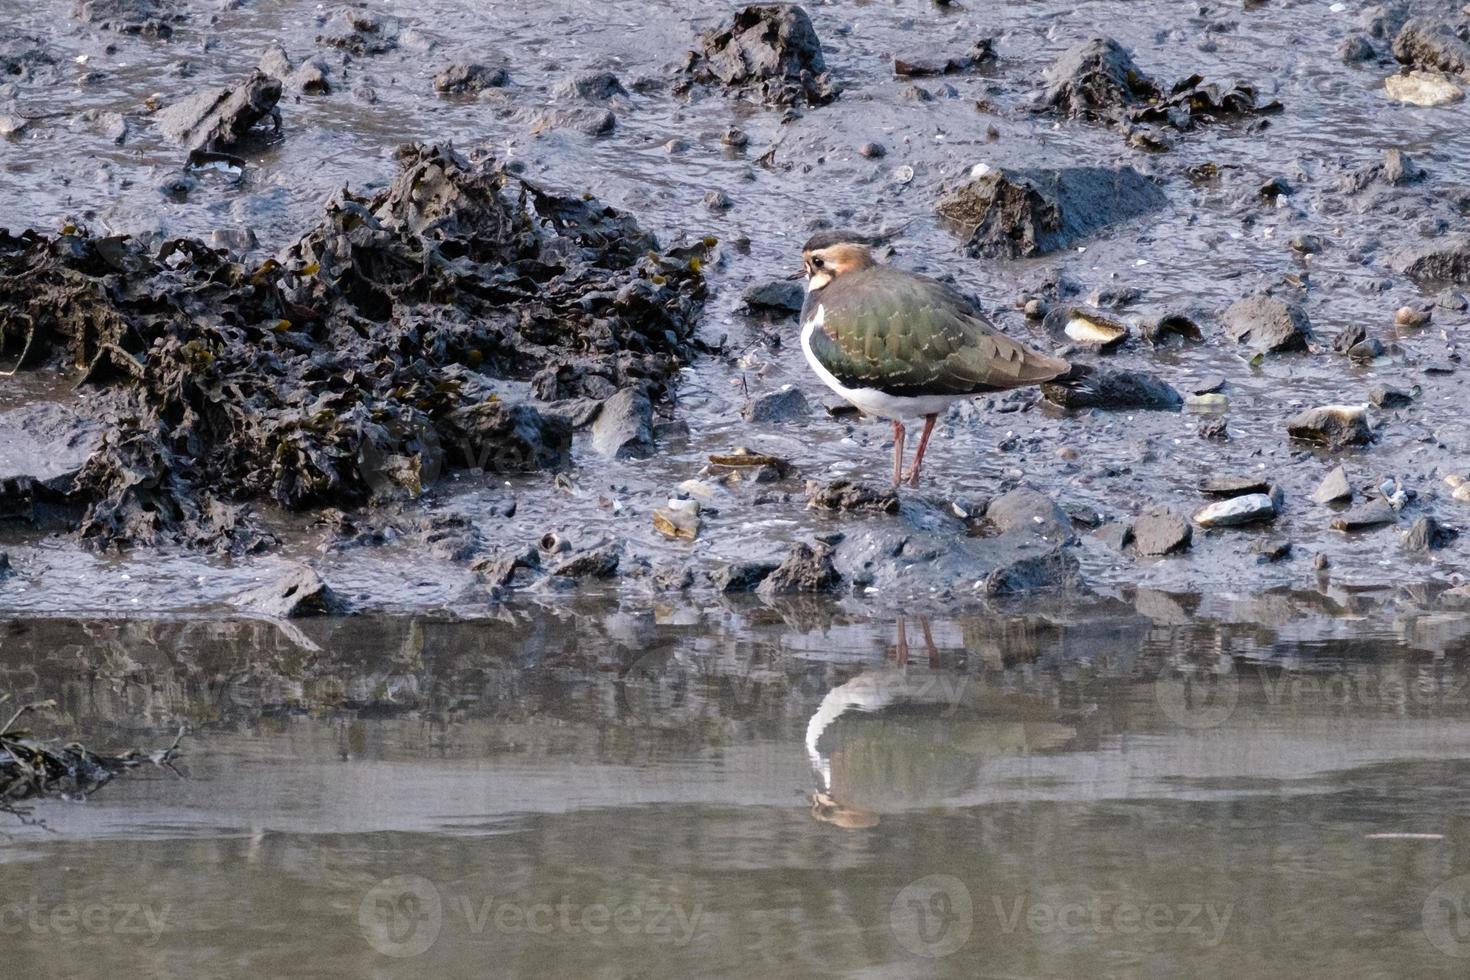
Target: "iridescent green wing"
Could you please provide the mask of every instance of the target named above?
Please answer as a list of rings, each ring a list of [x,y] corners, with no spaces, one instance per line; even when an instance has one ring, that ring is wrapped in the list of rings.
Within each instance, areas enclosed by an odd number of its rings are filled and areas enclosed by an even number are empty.
[[[814,297],[823,322],[810,339],[814,354],[843,385],[853,388],[874,388],[895,396],[976,394],[1040,384],[1066,373],[1071,367],[1066,361],[1040,353],[998,332],[959,293],[939,282],[886,267],[877,267],[840,277]]]

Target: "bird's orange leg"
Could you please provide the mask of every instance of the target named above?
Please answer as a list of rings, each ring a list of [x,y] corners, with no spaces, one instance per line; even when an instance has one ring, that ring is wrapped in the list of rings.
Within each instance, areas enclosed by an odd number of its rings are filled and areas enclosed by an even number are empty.
[[[925,422],[912,467],[907,477],[909,485],[913,487],[918,487],[922,460],[933,429],[937,420],[937,415],[930,414],[925,416]]]
[[[893,467],[893,481],[895,488],[902,483],[903,460],[905,436],[905,429],[902,423],[895,419],[893,423],[894,454]]]

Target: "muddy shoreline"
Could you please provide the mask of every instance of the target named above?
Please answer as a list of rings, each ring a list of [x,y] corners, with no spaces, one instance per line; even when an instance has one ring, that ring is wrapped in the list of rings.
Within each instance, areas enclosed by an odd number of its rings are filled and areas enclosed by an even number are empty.
[[[1288,595],[1459,611],[1467,460],[1457,336],[1467,325],[1462,234],[1470,204],[1465,103],[1426,107],[1390,101],[1384,80],[1412,68],[1458,76],[1463,13],[1441,2],[1331,12],[1321,3],[1138,13],[1131,4],[891,11],[836,3],[782,24],[785,52],[774,76],[731,68],[738,7],[648,22],[629,4],[592,12],[466,14],[456,6],[186,10],[162,2],[28,7],[8,48],[0,114],[17,123],[0,144],[0,193],[7,205],[9,274],[106,242],[123,291],[137,291],[141,267],[220,288],[200,295],[232,330],[276,324],[208,396],[142,400],[168,422],[147,471],[103,436],[151,390],[158,339],[192,340],[178,325],[108,339],[121,353],[34,348],[11,316],[5,329],[4,446],[1,608],[23,614],[238,609],[262,615],[438,609],[479,617],[506,603],[697,601],[915,609],[1105,597]],[[887,427],[826,411],[833,398],[806,369],[779,289],[745,299],[795,266],[798,245],[813,229],[839,224],[885,235],[887,261],[956,280],[1010,333],[1113,373],[1144,375],[1177,394],[1164,410],[1054,404],[1035,392],[976,400],[940,423],[929,487],[891,499],[884,488]],[[484,271],[508,267],[458,207],[400,206],[416,153],[487,154],[507,201],[522,184],[565,203],[498,286],[466,285],[466,255]],[[231,399],[275,425],[293,400],[238,387],[267,355],[310,392],[353,369],[373,372],[380,402],[363,405],[372,426],[293,443],[302,461],[263,478],[274,443],[219,456]],[[424,241],[457,242],[423,286],[332,245],[322,216],[367,209],[398,242],[372,254],[419,256]],[[412,321],[394,353],[291,369],[343,348],[344,302],[366,338]],[[584,316],[576,338],[528,325],[526,282],[564,283],[545,318]],[[1092,173],[1134,189],[1138,205],[1098,213]],[[280,299],[228,313],[276,262]],[[519,322],[499,358],[483,326],[491,308]],[[203,124],[175,125],[167,114],[218,87]],[[615,231],[591,232],[583,193],[596,195]],[[354,283],[400,283],[390,311]],[[634,286],[672,319],[630,340],[650,321]],[[1012,238],[1057,205],[1069,220]],[[223,250],[215,258],[169,245],[184,238]],[[561,264],[572,247],[603,280]],[[171,376],[205,386],[176,355]],[[453,329],[421,322],[451,309]],[[78,495],[76,474],[106,492]],[[1287,422],[1324,405],[1330,417]]]

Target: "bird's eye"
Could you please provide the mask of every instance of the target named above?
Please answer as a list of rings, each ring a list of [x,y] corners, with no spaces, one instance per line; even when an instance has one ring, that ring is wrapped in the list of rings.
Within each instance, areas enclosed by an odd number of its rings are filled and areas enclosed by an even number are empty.
[[[812,261],[814,267],[819,268],[823,268],[824,264],[824,260],[819,257],[814,257]]]

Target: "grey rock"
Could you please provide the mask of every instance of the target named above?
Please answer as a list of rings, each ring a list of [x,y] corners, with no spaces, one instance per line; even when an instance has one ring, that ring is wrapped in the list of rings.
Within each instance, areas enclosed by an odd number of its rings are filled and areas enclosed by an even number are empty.
[[[282,83],[257,69],[241,84],[207,89],[159,111],[155,116],[164,135],[191,150],[225,151],[236,147],[250,130],[265,120],[271,120],[278,131],[280,127],[280,116],[276,107],[282,91]]]
[[[616,97],[629,97],[628,92],[617,77],[611,72],[602,71],[580,74],[558,84],[554,89],[554,94],[559,98],[571,98],[600,103],[608,101]]]
[[[1357,406],[1327,406],[1304,410],[1287,420],[1288,433],[1294,438],[1323,445],[1335,450],[1348,446],[1361,446],[1371,444],[1373,435],[1364,410]]]
[[[824,543],[814,546],[798,542],[790,550],[782,562],[761,581],[756,591],[763,596],[774,596],[807,593],[831,592],[841,585],[841,577],[834,566],[832,548]]]
[[[1192,519],[1202,527],[1229,527],[1274,520],[1276,516],[1276,508],[1272,497],[1264,493],[1252,493],[1213,503],[1197,512]]]
[[[1394,409],[1410,406],[1415,398],[1411,392],[1390,386],[1380,385],[1373,385],[1369,391],[1369,399],[1376,406],[1386,409]]]
[[[56,402],[37,401],[0,413],[0,519],[18,519],[32,523],[46,523],[47,505],[61,503],[70,493],[76,476],[103,441],[103,426]]]
[[[784,422],[805,418],[810,415],[811,409],[802,391],[791,384],[775,391],[766,393],[748,402],[741,410],[742,418],[747,422],[764,424]]]
[[[1349,359],[1360,364],[1369,364],[1385,354],[1385,346],[1376,338],[1367,338],[1351,347],[1347,352]]]
[[[1333,520],[1331,528],[1341,531],[1354,531],[1374,528],[1397,522],[1397,512],[1383,499],[1374,499],[1362,504]]]
[[[1075,167],[1056,170],[1040,169],[993,169],[962,184],[945,194],[936,207],[939,214],[964,240],[964,250],[973,257],[1000,258],[1034,257],[1066,248],[1104,228],[1163,208],[1168,200],[1156,185],[1132,168]]]
[[[1046,398],[1068,409],[1096,408],[1110,410],[1151,410],[1176,411],[1183,405],[1183,399],[1177,390],[1151,374],[1129,371],[1094,371],[1078,382],[1066,383],[1050,383],[1042,385],[1042,392]]]
[[[1333,338],[1333,350],[1339,353],[1346,354],[1356,347],[1367,339],[1367,330],[1362,324],[1354,324],[1343,329]]]
[[[1213,496],[1231,497],[1269,492],[1270,483],[1263,475],[1217,475],[1210,476],[1201,482],[1200,489],[1202,493]]]
[[[1279,562],[1291,556],[1293,548],[1292,543],[1288,540],[1276,538],[1269,538],[1254,542],[1250,550],[1258,556],[1258,563],[1262,564]]]
[[[477,94],[487,89],[505,87],[509,82],[509,75],[505,68],[488,66],[478,63],[456,63],[436,74],[433,81],[435,90],[442,94]]]
[[[1439,236],[1423,244],[1400,251],[1390,258],[1391,268],[1419,282],[1470,283],[1470,235],[1459,234]]]
[[[1263,293],[1258,293],[1240,299],[1227,308],[1223,315],[1227,338],[1238,343],[1247,343],[1255,349],[1273,353],[1306,350],[1313,336],[1310,320],[1304,310],[1299,306]]]
[[[806,10],[793,4],[751,4],[736,12],[728,23],[700,34],[697,49],[690,52],[682,69],[686,79],[676,89],[686,89],[693,83],[718,85],[747,94],[767,103],[778,105],[821,105],[831,101],[840,92],[827,75],[821,45]]]
[[[442,440],[450,451],[450,461],[494,473],[513,473],[561,469],[569,463],[572,432],[571,424],[561,416],[543,414],[526,404],[511,405],[498,401],[487,401],[454,410],[446,416],[442,428]]]
[[[655,447],[652,424],[653,418],[652,403],[641,387],[628,387],[621,390],[603,402],[602,408],[592,426],[591,432],[593,449],[604,457],[617,459],[642,458],[652,454]]]
[[[1427,68],[1470,77],[1470,45],[1460,38],[1451,25],[1428,17],[1417,17],[1405,24],[1394,39],[1392,49],[1395,58],[1402,63],[1419,68]]]
[[[1059,546],[1041,554],[1020,556],[1015,561],[993,569],[984,580],[983,591],[990,597],[1027,595],[1042,591],[1068,587],[1079,579],[1080,567],[1077,558],[1065,548]]]
[[[282,575],[270,582],[236,596],[233,604],[240,608],[275,618],[293,618],[309,616],[338,614],[346,611],[346,603],[329,588],[315,570],[303,564],[295,564]]]
[[[792,313],[799,313],[804,303],[806,291],[802,282],[782,279],[778,279],[751,285],[742,293],[742,302],[748,311],[760,311],[771,310]]]
[[[599,136],[608,134],[616,130],[617,118],[611,110],[590,106],[577,106],[575,107],[554,109],[539,116],[533,126],[533,132],[539,133],[551,130],[571,130],[590,136]]]
[[[713,583],[716,589],[723,593],[742,593],[754,591],[779,566],[774,562],[745,561],[733,563],[718,570],[713,576]]]
[[[1444,309],[1459,312],[1463,312],[1470,308],[1470,302],[1464,294],[1447,288],[1436,297],[1436,305]]]
[[[887,155],[887,149],[883,144],[878,142],[868,142],[861,145],[858,150],[859,154],[864,157],[870,159],[878,159]]]
[[[1338,47],[1337,52],[1339,59],[1346,64],[1355,64],[1375,59],[1377,55],[1371,41],[1365,36],[1361,34],[1353,34],[1344,39]]]
[[[507,588],[514,584],[517,572],[523,569],[534,570],[541,568],[540,552],[537,548],[529,546],[518,551],[506,552],[491,558],[485,558],[472,563],[471,567],[490,587]]]
[[[806,489],[808,504],[811,509],[846,512],[896,514],[900,508],[898,493],[891,488],[884,488],[843,480],[838,480],[825,484],[810,481]]]
[[[1120,522],[1105,523],[1094,532],[1094,536],[1116,551],[1122,552],[1133,540],[1133,529],[1131,524]]]
[[[1421,553],[1446,547],[1458,537],[1458,530],[1441,525],[1434,517],[1426,515],[1418,518],[1404,536],[1403,543],[1405,550],[1414,553]]]
[[[1152,101],[1162,94],[1160,87],[1136,65],[1128,51],[1112,38],[1095,37],[1079,43],[1062,53],[1054,63],[1042,72],[1047,88],[1038,100],[1038,107],[1053,109],[1069,117],[1089,119],[1113,118],[1124,108]]]
[[[611,578],[617,573],[621,557],[618,550],[612,546],[603,546],[569,557],[552,568],[549,574],[553,577],[576,580]]]
[[[1037,536],[1048,541],[1069,542],[1075,540],[1075,534],[1069,517],[1059,504],[1049,496],[1034,489],[1022,487],[1008,492],[992,500],[985,513],[986,520],[1002,532]]]
[[[1354,494],[1343,466],[1339,465],[1326,476],[1313,494],[1313,499],[1316,503],[1325,505],[1351,500]]]
[[[1138,553],[1150,556],[1162,556],[1187,550],[1192,542],[1193,530],[1189,522],[1179,515],[1167,510],[1158,510],[1143,515],[1136,519],[1133,526],[1134,547]]]

